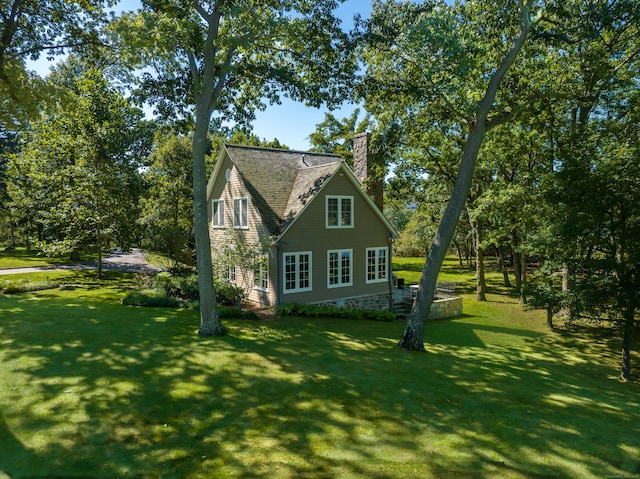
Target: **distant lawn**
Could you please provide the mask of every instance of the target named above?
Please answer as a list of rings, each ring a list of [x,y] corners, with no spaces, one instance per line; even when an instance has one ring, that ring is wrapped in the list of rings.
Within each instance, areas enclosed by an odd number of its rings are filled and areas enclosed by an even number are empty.
[[[47,257],[38,251],[32,250],[28,250],[24,248],[17,248],[14,250],[0,250],[0,269],[5,269],[29,267],[51,266],[52,265],[72,263],[68,255],[57,257]],[[91,252],[81,252],[81,261],[91,261],[97,259],[97,253]]]
[[[568,478],[637,477],[640,473],[640,384],[618,382],[618,344],[606,338],[548,333],[542,312],[524,312],[510,297],[490,294],[488,303],[477,303],[465,292],[465,316],[427,324],[425,354],[404,352],[396,346],[405,325],[401,322],[290,319],[262,321],[225,321],[230,335],[220,338],[197,337],[198,311],[131,308],[118,304],[123,293],[116,283],[70,290],[55,290],[0,297],[0,471],[12,477],[155,478],[259,477],[264,478]],[[467,284],[469,271],[458,282]],[[637,353],[633,365],[640,372]]]

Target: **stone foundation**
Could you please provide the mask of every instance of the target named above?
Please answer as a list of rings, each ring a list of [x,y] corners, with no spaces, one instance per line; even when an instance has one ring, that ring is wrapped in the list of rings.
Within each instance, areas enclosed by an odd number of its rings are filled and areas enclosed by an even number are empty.
[[[325,306],[325,305],[338,307],[348,309],[382,310],[390,310],[391,296],[388,292],[384,294],[370,295],[347,298],[342,298],[334,300],[315,303],[314,304]]]

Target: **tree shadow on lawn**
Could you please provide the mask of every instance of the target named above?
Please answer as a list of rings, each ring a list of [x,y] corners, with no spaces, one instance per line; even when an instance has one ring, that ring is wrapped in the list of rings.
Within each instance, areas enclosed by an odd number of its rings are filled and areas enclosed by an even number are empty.
[[[231,334],[222,338],[196,337],[197,312],[131,308],[115,304],[74,303],[67,298],[33,296],[48,313],[46,318],[30,312],[29,295],[0,305],[1,353],[4,370],[0,375],[0,385],[14,384],[0,401],[5,410],[6,452],[0,455],[0,469],[16,478],[81,475],[85,477],[369,477],[381,479],[411,475],[439,477],[497,477],[600,476],[622,472],[639,473],[633,454],[640,449],[640,417],[637,390],[606,379],[608,366],[588,361],[590,355],[564,348],[552,338],[527,338],[531,347],[479,347],[467,341],[479,325],[460,323],[452,327],[469,329],[450,336],[443,324],[429,331],[428,354],[408,354],[395,346],[404,326],[398,323],[328,320],[226,321]],[[614,438],[593,450],[602,437]]]

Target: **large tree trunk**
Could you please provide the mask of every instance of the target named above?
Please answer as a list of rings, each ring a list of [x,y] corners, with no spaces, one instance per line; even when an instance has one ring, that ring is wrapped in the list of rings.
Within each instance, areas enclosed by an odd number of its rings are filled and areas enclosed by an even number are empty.
[[[194,233],[196,245],[196,252],[200,309],[200,326],[197,333],[202,336],[220,336],[225,334],[225,330],[220,321],[217,307],[213,277],[212,257],[208,223],[208,216],[206,192],[207,179],[205,157],[208,140],[207,136],[209,117],[205,112],[199,110],[196,115],[196,125],[193,138],[193,150],[192,154],[193,170],[194,224]]]
[[[405,349],[415,351],[424,351],[424,324],[428,316],[434,298],[438,275],[455,231],[456,226],[468,195],[478,154],[484,134],[487,109],[481,121],[477,122],[475,129],[468,134],[452,195],[438,229],[421,275],[416,299],[413,304],[404,332],[398,345]]]
[[[411,351],[424,351],[424,326],[433,302],[438,275],[455,231],[456,226],[470,190],[476,162],[485,132],[491,126],[487,124],[488,115],[494,104],[495,97],[502,80],[516,58],[523,45],[531,26],[529,15],[533,0],[528,0],[526,4],[521,4],[520,20],[520,31],[513,45],[490,78],[485,95],[478,105],[476,118],[469,126],[469,132],[462,153],[462,157],[452,195],[438,229],[421,275],[417,295],[408,318],[399,346]]]

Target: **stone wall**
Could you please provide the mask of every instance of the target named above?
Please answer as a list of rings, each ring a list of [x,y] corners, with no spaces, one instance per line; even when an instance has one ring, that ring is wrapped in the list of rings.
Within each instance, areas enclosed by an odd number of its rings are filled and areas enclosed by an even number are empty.
[[[312,304],[334,306],[347,309],[385,310],[390,310],[391,296],[388,292],[383,294],[369,295],[356,297],[344,298],[316,303]]]
[[[463,297],[452,297],[450,298],[443,298],[434,300],[433,304],[432,304],[428,319],[431,320],[441,319],[453,317],[461,315],[463,311]]]

